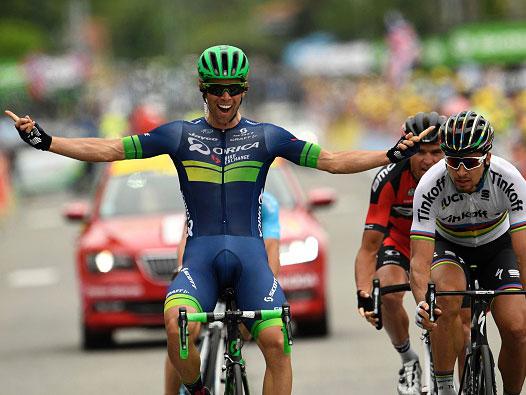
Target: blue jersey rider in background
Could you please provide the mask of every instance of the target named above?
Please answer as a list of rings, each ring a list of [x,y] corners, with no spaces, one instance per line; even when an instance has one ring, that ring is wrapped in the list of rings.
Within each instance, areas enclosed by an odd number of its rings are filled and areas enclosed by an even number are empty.
[[[170,360],[181,376],[190,394],[208,394],[200,378],[200,360],[197,348],[190,342],[188,360],[179,359],[179,331],[178,322],[179,308],[185,306],[189,312],[213,310],[221,290],[226,287],[234,287],[237,307],[246,310],[273,309],[281,306],[286,301],[282,290],[269,267],[262,237],[261,210],[262,195],[268,170],[275,157],[282,157],[299,165],[334,173],[356,173],[408,158],[419,150],[419,142],[433,127],[416,137],[410,133],[400,138],[392,148],[386,151],[352,151],[330,152],[314,144],[298,139],[288,131],[273,124],[256,122],[241,116],[239,109],[249,87],[248,82],[249,62],[243,51],[233,46],[221,45],[206,49],[198,59],[199,87],[208,110],[206,117],[191,121],[176,121],[165,124],[147,133],[116,139],[51,137],[28,116],[20,117],[10,111],[5,111],[13,120],[21,138],[35,148],[86,161],[110,161],[151,157],[163,154],[169,154],[177,169],[187,212],[188,237],[184,258],[184,268],[170,285],[165,304],[165,322]],[[266,364],[263,393],[273,395],[292,394],[292,371],[290,355],[284,354],[280,319],[260,321],[248,320],[244,322],[263,353]],[[198,329],[197,325],[189,325],[190,333]]]

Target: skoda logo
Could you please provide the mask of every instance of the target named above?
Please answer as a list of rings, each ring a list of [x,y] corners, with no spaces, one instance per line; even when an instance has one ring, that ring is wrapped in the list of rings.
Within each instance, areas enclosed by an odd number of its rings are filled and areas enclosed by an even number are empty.
[[[190,145],[189,150],[190,151],[196,151],[204,155],[209,155],[211,152],[209,147],[198,139],[192,137],[188,137],[188,141]]]

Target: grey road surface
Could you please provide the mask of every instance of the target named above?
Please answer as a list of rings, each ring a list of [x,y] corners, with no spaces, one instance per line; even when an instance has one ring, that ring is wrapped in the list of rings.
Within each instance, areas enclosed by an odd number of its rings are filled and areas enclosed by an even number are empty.
[[[162,394],[164,336],[162,331],[135,331],[118,333],[118,346],[109,350],[83,353],[79,346],[79,303],[74,263],[74,242],[79,229],[78,225],[68,224],[60,217],[63,204],[71,197],[66,194],[57,194],[20,199],[10,215],[0,221],[0,394],[10,395],[115,394]],[[294,394],[394,394],[399,360],[385,334],[375,330],[358,317],[356,309],[353,268],[367,206],[371,174],[347,175],[328,175],[305,169],[297,169],[298,174],[306,189],[318,186],[330,186],[337,189],[339,200],[335,207],[318,211],[317,216],[328,232],[330,239],[329,291],[332,334],[326,338],[298,339],[293,348]],[[264,364],[256,345],[247,344],[245,352],[254,393],[260,393]],[[419,332],[412,322],[413,300],[408,294],[405,301],[410,312],[412,343],[420,350]],[[498,336],[492,326],[490,335],[494,341],[494,349],[498,351]]]

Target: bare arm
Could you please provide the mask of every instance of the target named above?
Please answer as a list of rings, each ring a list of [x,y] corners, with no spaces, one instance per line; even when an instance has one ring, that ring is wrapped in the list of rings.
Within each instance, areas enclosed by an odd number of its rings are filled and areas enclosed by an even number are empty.
[[[355,260],[355,278],[357,290],[362,290],[369,294],[371,288],[372,280],[376,271],[377,252],[381,246],[384,237],[384,233],[374,230],[367,230],[363,232],[362,243]],[[366,297],[369,295],[364,295],[362,296]]]
[[[275,278],[278,278],[280,267],[279,243],[279,239],[273,238],[264,239],[265,247],[267,253],[269,265],[273,273]]]
[[[53,137],[49,151],[58,154],[83,161],[94,162],[108,162],[125,159],[124,149],[122,141],[118,139],[84,138],[71,138]]]
[[[317,164],[317,168],[334,174],[342,174],[357,173],[377,167],[389,164],[390,162],[386,155],[386,151],[346,151],[333,153],[322,149],[319,156]]]
[[[333,153],[322,149],[317,161],[317,168],[331,173],[340,174],[357,173],[392,163],[387,156],[388,151],[346,151]],[[417,136],[413,136],[413,133],[406,134],[404,139],[399,142],[396,147],[402,152],[414,147],[421,139],[434,129],[434,126],[430,126]]]
[[[430,279],[431,273],[431,263],[433,258],[434,248],[435,246],[433,241],[425,240],[411,240],[410,278],[411,288],[416,302],[425,301],[425,297],[427,292],[427,285]]]
[[[125,159],[124,147],[120,139],[81,138],[72,138],[52,137],[49,151],[54,153],[83,161],[96,162],[108,162]],[[4,111],[15,123],[15,127],[23,133],[28,133],[35,127],[35,123],[29,116],[19,117],[11,111]]]
[[[511,233],[512,245],[517,258],[520,274],[521,281],[524,287],[526,287],[526,233],[523,229],[522,231],[518,231]]]

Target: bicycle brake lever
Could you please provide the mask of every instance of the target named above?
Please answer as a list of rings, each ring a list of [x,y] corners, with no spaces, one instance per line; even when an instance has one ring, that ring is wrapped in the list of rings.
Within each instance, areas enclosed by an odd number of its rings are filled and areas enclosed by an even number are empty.
[[[187,315],[186,308],[182,307],[179,310],[178,324],[179,328],[180,351],[179,353],[181,359],[188,359],[188,348],[187,339],[188,335],[187,331],[188,323],[188,319]]]
[[[383,328],[383,324],[381,310],[381,298],[380,281],[376,277],[373,281],[372,297],[373,299],[373,316],[378,320],[375,326],[377,330],[381,330]]]
[[[436,286],[434,283],[430,282],[429,284],[428,282],[428,290],[426,296],[426,301],[429,307],[429,318],[431,322],[434,322],[436,317],[434,312],[436,305]]]

